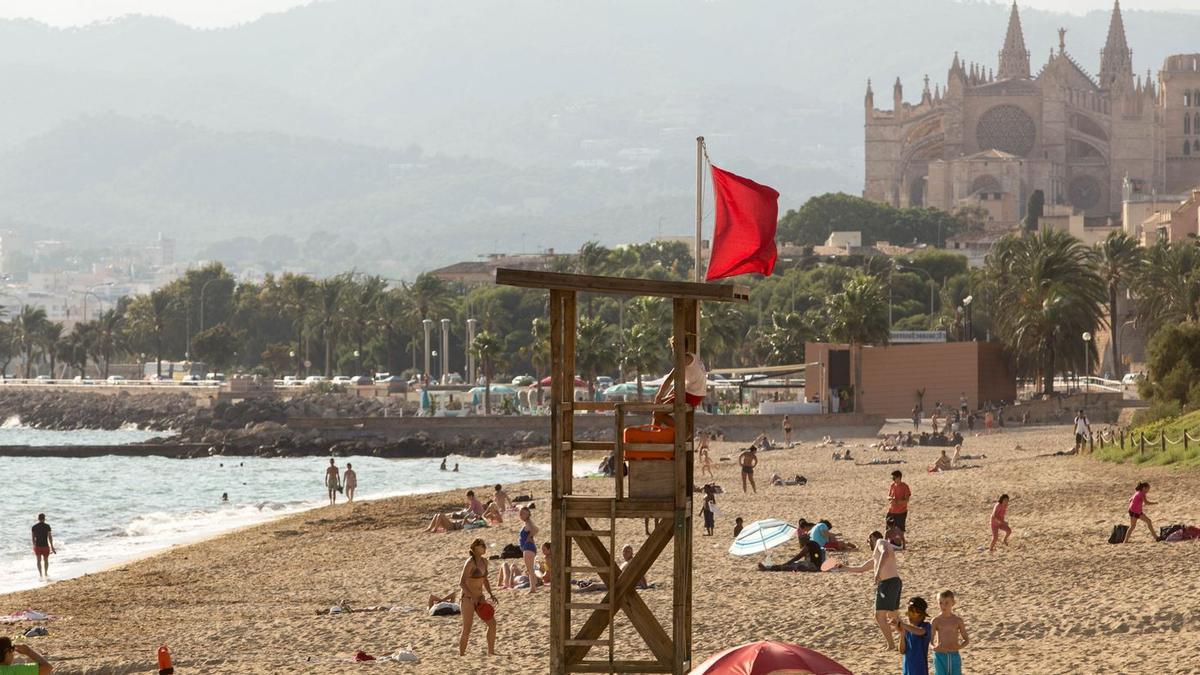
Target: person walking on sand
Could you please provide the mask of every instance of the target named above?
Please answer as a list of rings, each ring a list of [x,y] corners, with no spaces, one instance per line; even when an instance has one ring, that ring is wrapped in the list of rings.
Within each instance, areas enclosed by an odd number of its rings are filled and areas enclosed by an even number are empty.
[[[53,672],[53,668],[49,661],[32,648],[25,644],[14,645],[10,637],[0,637],[0,673],[16,675],[49,675]],[[19,654],[33,663],[14,663],[14,657]]]
[[[357,478],[352,466],[348,461],[342,482],[343,488],[348,502],[353,502],[357,484]]]
[[[940,613],[932,622],[935,675],[962,675],[962,668],[960,650],[969,644],[969,639],[963,619],[952,612],[956,601],[954,593],[948,589],[938,594]]]
[[[710,478],[715,480],[715,476],[713,472],[709,446],[709,435],[706,433],[702,433],[699,451],[700,470],[702,478],[705,473]]]
[[[1074,419],[1074,426],[1075,442],[1073,452],[1078,453],[1083,450],[1091,436],[1090,423],[1087,418],[1085,411],[1081,408]]]
[[[469,557],[464,565],[460,581],[461,594],[460,601],[462,620],[462,630],[459,643],[460,657],[465,655],[471,628],[476,614],[487,625],[487,643],[488,655],[495,655],[496,626],[495,607],[499,604],[488,580],[488,561],[486,557],[487,547],[483,539],[474,539],[469,548]],[[492,602],[486,602],[484,595],[485,590]]]
[[[994,506],[991,519],[990,525],[992,536],[989,552],[994,552],[999,533],[1001,531],[1006,532],[1002,544],[1007,545],[1009,537],[1012,531],[1006,520],[1006,514],[1008,506],[1009,498],[1008,494],[1002,494]]]
[[[920,430],[919,428],[921,417],[921,410],[919,405],[914,405],[911,412],[911,417],[914,431]]]
[[[1140,520],[1145,523],[1155,541],[1159,540],[1151,519],[1144,514],[1144,507],[1158,504],[1148,499],[1148,493],[1151,485],[1147,482],[1140,482],[1135,487],[1135,491],[1129,501],[1128,508],[1128,513],[1130,517],[1130,524],[1122,543],[1127,543],[1132,535],[1138,521]]]
[[[56,553],[50,526],[46,521],[45,513],[38,513],[37,521],[32,527],[32,545],[36,563],[38,568],[39,578],[48,578],[49,556]]]
[[[741,467],[741,473],[743,492],[747,493],[747,480],[756,495],[757,490],[754,480],[754,470],[758,463],[757,448],[752,445],[739,455],[738,462]]]
[[[522,523],[518,542],[527,570],[533,570],[538,549],[535,538],[538,533],[538,528],[532,521],[530,510],[526,507],[522,507],[519,512],[519,519]],[[536,579],[530,574],[530,593],[535,592],[538,584]]]
[[[889,531],[893,529],[898,530],[900,534],[900,547],[906,547],[906,524],[908,505],[911,495],[911,490],[902,480],[902,471],[894,470],[891,474],[892,482],[890,486],[888,499],[889,507],[885,519],[885,523]]]
[[[493,502],[498,512],[503,513],[508,511],[513,508],[512,502],[507,494],[503,489],[502,484],[495,484],[494,489]]]
[[[341,487],[340,483],[339,470],[335,463],[335,459],[331,457],[325,473],[325,483],[328,493],[330,505],[335,505],[337,493]]]
[[[792,424],[788,415],[784,415],[782,422],[782,431],[783,431],[785,447],[789,448],[793,447],[792,434],[793,429]]]
[[[846,571],[859,573],[873,571],[876,584],[875,599],[875,620],[885,639],[889,651],[896,651],[896,644],[893,634],[893,626],[897,623],[902,585],[898,572],[895,549],[880,532],[874,531],[869,536],[869,543],[873,551],[872,558],[857,566],[841,568]]]

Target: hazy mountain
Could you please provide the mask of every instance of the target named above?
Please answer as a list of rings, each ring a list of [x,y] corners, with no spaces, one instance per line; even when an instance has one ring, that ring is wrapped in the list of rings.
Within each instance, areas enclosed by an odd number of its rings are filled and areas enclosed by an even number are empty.
[[[953,52],[992,66],[1007,23],[1008,4],[961,3],[953,0],[812,2],[807,0],[617,0],[595,4],[554,0],[422,2],[412,0],[328,0],[234,28],[202,31],[155,18],[135,17],[64,31],[25,21],[0,22],[0,77],[6,95],[0,109],[0,220],[95,239],[175,234],[187,252],[254,251],[238,236],[288,235],[303,258],[308,251],[361,259],[357,267],[395,274],[500,248],[543,247],[573,248],[594,234],[607,243],[651,237],[659,230],[686,233],[694,205],[694,136],[708,136],[712,161],[780,188],[786,209],[825,189],[861,190],[862,98],[867,77],[875,78],[877,99],[890,99],[891,81],[901,75],[910,101],[919,97],[922,74],[943,82]],[[1129,11],[1124,17],[1137,68],[1157,70],[1167,53],[1200,51],[1200,16]],[[1042,63],[1065,25],[1068,51],[1094,71],[1109,21],[1107,11],[1081,17],[1024,10],[1021,15],[1034,64]],[[338,246],[304,245],[314,233],[348,242]]]

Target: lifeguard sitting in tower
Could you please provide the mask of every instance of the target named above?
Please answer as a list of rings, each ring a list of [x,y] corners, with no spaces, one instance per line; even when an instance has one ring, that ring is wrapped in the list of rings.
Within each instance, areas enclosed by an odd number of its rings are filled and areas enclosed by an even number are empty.
[[[707,393],[707,373],[705,365],[695,352],[693,339],[689,337],[685,343],[687,350],[685,357],[685,399],[688,405],[694,408],[703,402]],[[654,398],[654,404],[672,405],[675,400],[675,372],[673,368],[666,376]],[[675,427],[675,422],[670,413],[657,411],[654,415],[654,424],[666,427]],[[674,352],[674,337],[668,339],[669,348]]]

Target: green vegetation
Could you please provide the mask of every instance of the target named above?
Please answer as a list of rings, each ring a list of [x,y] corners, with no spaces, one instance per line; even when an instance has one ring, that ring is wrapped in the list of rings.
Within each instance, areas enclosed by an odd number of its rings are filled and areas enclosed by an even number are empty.
[[[977,212],[964,210],[953,214],[933,208],[913,208],[897,209],[888,205],[841,193],[829,193],[809,199],[799,210],[788,210],[779,222],[778,235],[781,240],[801,245],[822,245],[832,231],[861,231],[864,245],[870,245],[877,242],[904,245],[919,243],[940,246],[948,236],[982,224],[982,220]]]
[[[1121,462],[1132,462],[1139,465],[1156,466],[1174,465],[1192,467],[1200,466],[1200,442],[1189,440],[1186,449],[1183,440],[1183,433],[1188,432],[1196,439],[1200,441],[1200,410],[1184,415],[1162,420],[1134,428],[1131,435],[1127,436],[1124,450],[1116,443],[1096,450],[1095,456],[1106,461]],[[1145,452],[1141,452],[1138,440],[1143,432],[1146,436]],[[1165,433],[1167,443],[1165,451],[1161,449],[1161,435]]]

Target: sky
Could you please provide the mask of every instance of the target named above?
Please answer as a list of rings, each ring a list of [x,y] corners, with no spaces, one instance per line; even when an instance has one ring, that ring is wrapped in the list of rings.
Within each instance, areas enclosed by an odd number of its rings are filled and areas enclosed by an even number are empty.
[[[266,13],[277,12],[308,3],[313,0],[0,0],[0,18],[30,18],[56,26],[79,26],[128,14],[143,14],[167,17],[188,25],[203,28],[224,27],[252,21]],[[1097,9],[1108,10],[1112,8],[1112,0],[1019,0],[1020,6],[1049,10],[1082,13]],[[1125,0],[1122,7],[1129,10],[1147,10],[1196,9],[1196,0]]]

